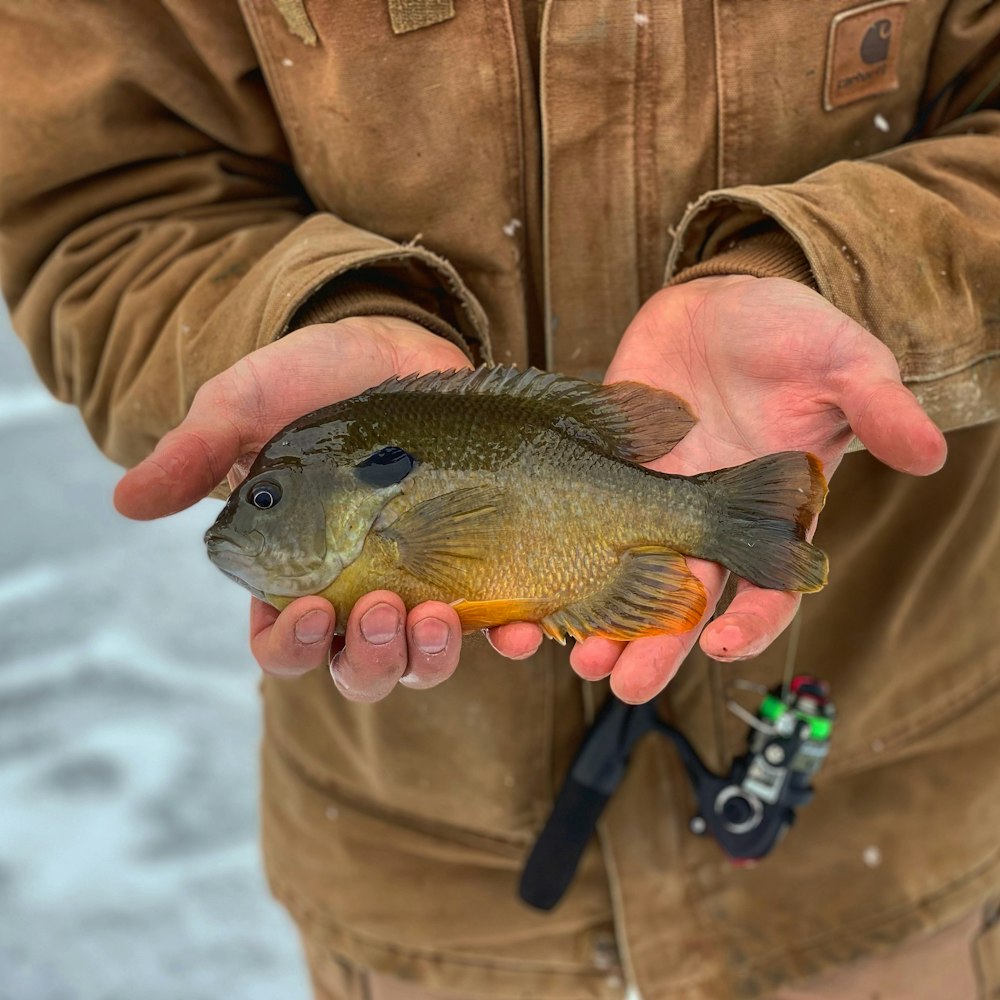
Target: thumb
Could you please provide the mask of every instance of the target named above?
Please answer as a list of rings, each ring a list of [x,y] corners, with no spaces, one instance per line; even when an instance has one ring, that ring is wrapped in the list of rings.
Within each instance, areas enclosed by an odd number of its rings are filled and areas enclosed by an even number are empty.
[[[150,520],[183,510],[209,494],[214,487],[224,480],[230,467],[248,449],[234,422],[213,420],[196,399],[189,414],[177,428],[167,433],[148,457],[126,473],[116,486],[114,493],[114,505],[122,515],[137,520]]]
[[[860,378],[847,380],[840,405],[856,436],[878,460],[901,472],[923,476],[936,472],[943,466],[948,451],[943,434],[928,416],[912,393],[896,378],[867,374]]]
[[[268,413],[268,398],[274,378],[267,374],[275,365],[260,365],[248,356],[208,381],[196,392],[187,415],[178,426],[163,436],[150,455],[127,473],[119,482],[114,493],[114,504],[120,513],[136,520],[149,520],[175,513],[190,506],[206,496],[225,479],[231,467],[243,456],[255,453],[279,426],[270,426],[272,420],[298,415],[279,405],[276,413]],[[261,359],[270,351],[278,361],[282,348],[280,342],[256,352]],[[277,395],[282,402],[288,402],[292,394],[287,392]],[[278,373],[284,375],[284,368],[278,365]]]

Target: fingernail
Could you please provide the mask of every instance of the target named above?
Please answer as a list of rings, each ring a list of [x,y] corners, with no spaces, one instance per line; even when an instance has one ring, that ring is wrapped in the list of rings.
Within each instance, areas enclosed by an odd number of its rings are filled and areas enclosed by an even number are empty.
[[[320,610],[314,610],[303,616],[296,624],[294,631],[297,641],[303,644],[310,645],[318,642],[325,637],[331,625],[331,618],[329,614]]]
[[[414,625],[412,630],[413,640],[421,652],[428,655],[432,655],[442,652],[447,646],[450,634],[448,627],[442,620],[432,617],[423,619]]]
[[[360,630],[365,640],[375,645],[383,645],[392,640],[398,633],[400,626],[400,618],[395,608],[385,602],[376,605],[364,614],[360,623]]]

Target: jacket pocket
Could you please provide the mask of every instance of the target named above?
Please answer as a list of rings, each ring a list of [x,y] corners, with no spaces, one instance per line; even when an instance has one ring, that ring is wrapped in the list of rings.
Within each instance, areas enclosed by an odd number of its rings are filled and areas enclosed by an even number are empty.
[[[465,842],[470,838],[511,845],[526,845],[551,802],[554,698],[574,676],[562,657],[548,645],[530,661],[510,662],[494,653],[481,636],[467,637],[462,661],[453,677],[432,690],[416,691],[401,685],[377,705],[349,702],[336,691],[326,671],[318,670],[293,682],[265,680],[265,723],[269,741],[302,782],[328,798],[385,821],[426,830],[433,835]]]
[[[768,0],[752,4],[719,3],[720,186],[781,183],[797,180],[835,160],[865,157],[899,144],[915,121],[924,88],[936,29],[947,5],[941,0],[885,0],[848,6],[841,0],[794,4]]]

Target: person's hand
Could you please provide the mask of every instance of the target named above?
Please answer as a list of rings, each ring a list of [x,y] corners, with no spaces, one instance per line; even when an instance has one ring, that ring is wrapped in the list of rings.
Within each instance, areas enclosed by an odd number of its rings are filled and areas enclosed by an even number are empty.
[[[114,494],[118,511],[134,519],[152,519],[180,511],[206,496],[226,477],[233,488],[243,479],[257,453],[278,430],[301,415],[357,393],[394,375],[469,367],[460,349],[416,324],[394,317],[371,317],[302,328],[248,356],[201,386],[183,423],[163,437],[152,454],[123,477]],[[430,687],[449,677],[458,664],[462,632],[456,611],[444,602],[427,602],[407,612],[399,596],[383,591],[366,595],[351,612],[344,639],[335,638],[333,607],[321,597],[301,597],[280,612],[253,597],[251,608],[251,649],[263,670],[292,677],[331,662],[331,674],[345,697],[371,702],[387,695],[399,680],[412,687]],[[532,653],[540,641],[535,626],[512,624],[492,631],[491,642],[506,655],[517,658]]]
[[[809,451],[820,457],[829,480],[854,435],[882,462],[903,472],[921,476],[938,471],[946,457],[945,439],[900,380],[898,366],[889,349],[817,293],[789,280],[731,276],[705,278],[659,291],[643,306],[625,333],[605,378],[609,382],[635,380],[674,392],[689,402],[699,421],[670,454],[648,466],[656,470],[687,475],[737,465],[767,454],[788,450]],[[592,636],[572,649],[571,664],[582,677],[595,680],[610,674],[612,690],[625,702],[646,702],[666,685],[700,634],[697,628],[679,635],[642,638],[626,644]],[[801,595],[762,589],[740,579],[731,606],[701,632],[700,646],[709,656],[726,662],[760,654],[793,619]],[[725,571],[715,564],[690,558],[691,569],[707,587],[709,617],[725,583]]]

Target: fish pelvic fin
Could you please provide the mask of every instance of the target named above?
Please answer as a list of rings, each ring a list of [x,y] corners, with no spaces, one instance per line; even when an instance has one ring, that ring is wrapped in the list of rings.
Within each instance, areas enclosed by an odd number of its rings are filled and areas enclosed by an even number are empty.
[[[669,452],[696,423],[696,419],[683,399],[667,391],[636,382],[628,381],[604,385],[532,368],[523,371],[511,366],[482,366],[476,369],[442,372],[393,378],[365,392],[365,396],[405,392],[506,397],[529,406],[541,417],[575,439],[586,441],[598,450],[624,460],[641,463],[651,461]]]
[[[690,570],[683,556],[674,550],[658,546],[636,546],[622,553],[619,572],[601,591],[572,603],[546,617],[540,624],[546,633],[563,644],[567,636],[580,640],[593,635],[623,641],[661,634],[678,634],[694,628],[704,615],[707,602],[706,592],[701,582]]]
[[[788,591],[813,592],[822,588],[828,580],[828,561],[824,552],[806,540],[807,533],[825,502],[827,486],[819,459],[806,452],[781,452],[735,467],[706,473],[696,477],[712,494],[719,517],[718,528],[708,542],[704,556],[722,564],[739,576],[762,588]]]
[[[503,491],[488,484],[457,489],[426,500],[402,514],[381,532],[384,537],[396,543],[400,565],[408,573],[446,591],[454,592],[463,574],[463,566],[470,561],[485,558],[500,526],[499,508]]]

